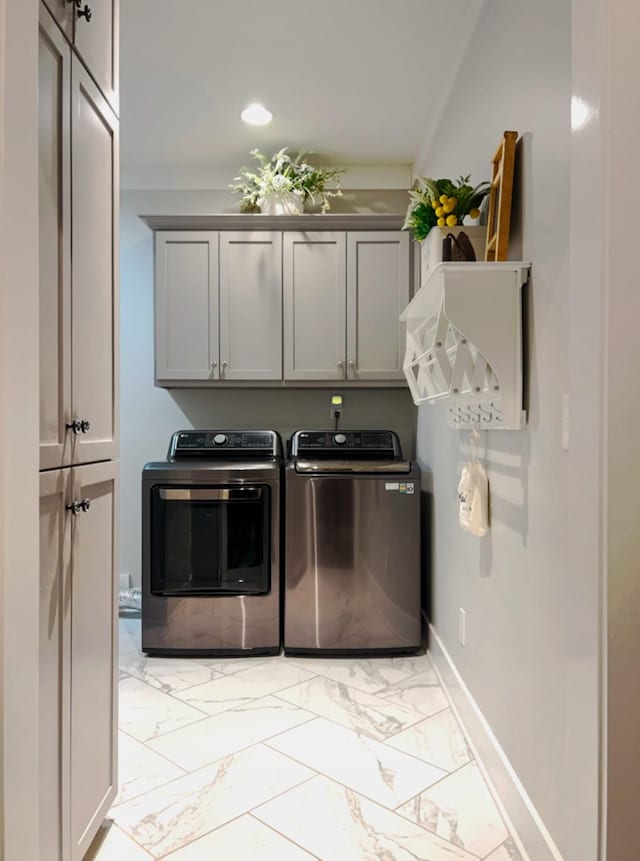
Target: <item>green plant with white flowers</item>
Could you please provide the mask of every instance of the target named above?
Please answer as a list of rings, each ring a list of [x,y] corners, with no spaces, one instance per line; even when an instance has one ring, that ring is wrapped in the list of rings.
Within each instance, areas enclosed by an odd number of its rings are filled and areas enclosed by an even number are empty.
[[[308,152],[301,152],[293,159],[284,147],[269,158],[257,149],[252,150],[251,154],[259,164],[254,171],[244,166],[230,187],[233,192],[242,195],[241,206],[243,212],[259,212],[261,199],[290,194],[298,195],[304,203],[319,204],[322,212],[330,210],[330,198],[342,196],[338,180],[345,170],[332,168],[323,168],[311,165],[307,160]],[[333,188],[327,188],[329,183],[335,183]]]

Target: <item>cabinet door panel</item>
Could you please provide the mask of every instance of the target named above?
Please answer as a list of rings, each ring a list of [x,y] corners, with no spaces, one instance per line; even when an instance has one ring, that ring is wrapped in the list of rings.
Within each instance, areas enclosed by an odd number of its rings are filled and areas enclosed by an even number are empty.
[[[70,212],[70,50],[47,10],[41,7],[39,51],[39,282],[40,332],[39,336],[40,396],[40,466],[42,470],[58,467],[69,461],[71,440],[65,426],[69,417],[71,373],[70,330],[71,227]]]
[[[69,777],[68,758],[63,754],[68,750],[67,741],[69,734],[69,598],[70,530],[69,515],[65,510],[68,494],[69,471],[56,470],[40,475],[40,555],[39,630],[39,831],[41,861],[59,861],[68,857],[66,826],[66,816],[68,809]]]
[[[117,113],[119,109],[118,100],[118,71],[119,67],[118,50],[119,14],[118,0],[83,0],[82,7],[88,4],[91,10],[91,16],[88,22],[86,16],[76,14],[75,29],[75,46],[86,67],[113,109]]]
[[[285,379],[298,380],[338,380],[346,378],[346,235],[342,233],[320,232],[285,233],[283,239],[283,259]]]
[[[348,341],[347,345],[348,375],[349,380],[390,380],[403,378],[402,365],[403,354],[402,327],[399,321],[400,314],[409,301],[410,286],[409,273],[409,234],[398,231],[367,232],[349,233],[347,239],[347,295]]]
[[[218,234],[214,232],[163,232],[155,235],[156,266],[156,379],[161,380],[218,379],[219,342],[218,285]]]
[[[72,245],[72,417],[90,421],[90,431],[76,435],[74,442],[73,462],[78,463],[117,457],[117,385],[118,379],[117,356],[117,255],[118,131],[116,117],[75,58],[72,64],[72,198],[73,220]]]
[[[55,20],[56,23],[64,34],[69,43],[73,42],[74,24],[74,5],[65,0],[44,0],[44,3]]]
[[[280,380],[282,376],[282,242],[280,233],[266,232],[221,232],[220,237],[220,341],[221,379],[238,380]]]
[[[90,500],[90,509],[72,517],[71,658],[71,749],[70,763],[71,795],[70,818],[72,861],[82,859],[109,808],[117,790],[116,734],[117,720],[117,608],[115,566],[116,491],[118,462],[108,462],[73,469],[74,500]]]

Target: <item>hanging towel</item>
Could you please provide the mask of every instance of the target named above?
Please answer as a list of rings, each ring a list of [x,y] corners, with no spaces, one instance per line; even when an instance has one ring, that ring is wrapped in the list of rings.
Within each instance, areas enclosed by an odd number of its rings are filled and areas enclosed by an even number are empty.
[[[478,537],[486,535],[488,528],[488,479],[486,471],[482,465],[473,459],[463,467],[458,487],[459,509],[459,521],[462,529]]]

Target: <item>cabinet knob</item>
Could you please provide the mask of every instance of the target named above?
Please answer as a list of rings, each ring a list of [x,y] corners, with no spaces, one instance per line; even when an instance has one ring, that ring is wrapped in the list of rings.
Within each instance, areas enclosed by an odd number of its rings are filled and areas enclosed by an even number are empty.
[[[337,363],[337,365],[339,369],[343,369],[344,367],[344,362],[343,360],[339,360]]]
[[[76,436],[80,433],[86,434],[89,431],[91,426],[89,421],[86,419],[77,419],[77,418],[72,421],[65,424],[66,428],[73,431]]]
[[[81,9],[78,3],[77,10],[77,18],[85,17],[88,24],[92,18],[92,11],[90,7],[86,5]]]
[[[222,364],[222,376],[224,377],[226,374],[226,370],[228,366],[228,362],[225,360],[223,360],[221,364]]]
[[[353,370],[354,368],[355,370],[355,361],[353,360],[349,360],[348,365],[349,363],[349,368]]]
[[[81,500],[80,504],[80,508],[81,508],[83,512],[88,512],[91,506],[91,501],[89,498],[85,498]]]
[[[65,506],[65,510],[70,511],[74,516],[78,516],[82,510],[82,502],[77,500],[73,500],[73,501]]]
[[[217,363],[215,360],[211,360],[213,361],[210,361],[210,368],[212,371],[217,367]]]

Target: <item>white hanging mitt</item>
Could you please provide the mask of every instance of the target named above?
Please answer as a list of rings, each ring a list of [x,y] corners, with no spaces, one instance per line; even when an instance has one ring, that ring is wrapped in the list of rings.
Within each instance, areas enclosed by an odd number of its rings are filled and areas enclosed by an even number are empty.
[[[473,459],[463,467],[458,487],[459,509],[459,522],[462,529],[478,537],[483,537],[488,532],[488,491],[489,487],[487,473],[483,466]]]

